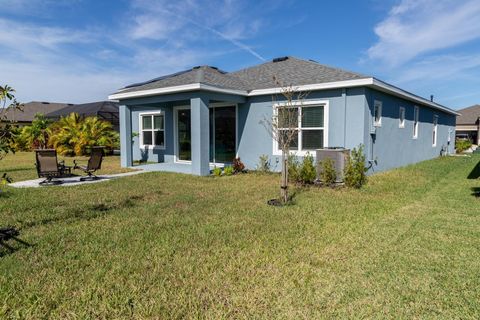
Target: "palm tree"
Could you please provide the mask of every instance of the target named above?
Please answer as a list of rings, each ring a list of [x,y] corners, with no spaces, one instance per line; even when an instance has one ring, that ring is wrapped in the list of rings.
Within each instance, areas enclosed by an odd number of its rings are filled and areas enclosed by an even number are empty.
[[[57,151],[60,155],[82,155],[86,154],[88,148],[94,146],[104,146],[107,150],[111,150],[117,147],[119,143],[119,137],[118,133],[114,131],[111,123],[102,120],[96,117],[86,117],[83,121],[77,113],[71,113],[69,116],[62,118],[51,126],[51,134],[49,142]]]
[[[48,139],[48,128],[51,123],[51,120],[47,119],[43,114],[37,113],[34,118],[30,126],[26,126],[22,129],[21,134],[21,140],[24,140],[28,146],[35,149],[39,148],[40,149],[44,149],[47,147]]]
[[[55,122],[50,129],[50,135],[49,144],[55,148],[59,154],[72,156],[77,154],[75,148],[78,143],[82,126],[82,121],[78,113],[72,113],[65,117],[61,117],[59,121]]]
[[[103,146],[108,149],[112,149],[117,147],[119,139],[118,133],[114,131],[111,123],[100,119],[96,117],[87,117],[83,121],[79,139],[75,149],[76,154],[85,154],[87,148],[94,146]]]

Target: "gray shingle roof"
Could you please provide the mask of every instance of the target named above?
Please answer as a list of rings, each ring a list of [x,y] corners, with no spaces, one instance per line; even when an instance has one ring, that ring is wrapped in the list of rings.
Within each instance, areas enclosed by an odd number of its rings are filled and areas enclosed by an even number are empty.
[[[462,114],[459,116],[457,116],[457,120],[456,121],[457,125],[472,125],[477,123],[480,116],[480,105],[476,105],[457,111]]]
[[[242,80],[216,68],[208,66],[199,66],[188,70],[154,79],[141,83],[128,86],[121,92],[130,92],[168,87],[184,85],[196,83],[200,83],[214,86],[227,89],[247,90],[247,85]]]
[[[33,121],[35,114],[39,113],[43,114],[48,118],[52,118],[54,119],[69,115],[70,113],[75,112],[83,116],[96,116],[102,113],[118,114],[118,104],[110,101],[103,101],[81,104],[58,103],[48,102],[42,102],[32,101],[34,102],[25,103],[22,108],[23,112],[16,109],[14,113],[12,109],[7,109],[5,114],[8,120],[24,123],[28,123]]]
[[[34,118],[35,114],[40,113],[45,115],[52,112],[62,109],[70,105],[66,103],[41,102],[37,101],[33,101],[24,104],[22,108],[23,111],[14,110],[10,108],[6,110],[6,116],[8,120],[20,122],[32,122]]]
[[[101,101],[97,102],[69,105],[61,109],[46,114],[46,117],[51,118],[59,118],[68,115],[73,112],[77,113],[81,116],[85,117],[90,116],[97,116],[101,112],[105,112],[118,113],[118,104],[110,101]]]
[[[258,89],[262,89],[278,87],[274,80],[274,76],[284,85],[299,85],[314,84],[359,79],[370,78],[367,76],[323,65],[313,61],[300,59],[293,57],[284,57],[265,63],[230,73],[225,72],[213,67],[206,66],[196,67],[190,70],[185,71],[161,77],[142,83],[131,85],[122,90],[122,93],[190,84],[199,83],[227,89],[244,90],[248,91]]]
[[[282,85],[302,85],[324,83],[360,79],[369,77],[364,75],[331,67],[309,60],[304,60],[293,57],[284,57],[275,62],[274,61],[265,63],[244,69],[231,73],[231,75],[238,77],[250,85],[248,90],[273,88],[278,86],[273,79],[274,75],[279,80]]]

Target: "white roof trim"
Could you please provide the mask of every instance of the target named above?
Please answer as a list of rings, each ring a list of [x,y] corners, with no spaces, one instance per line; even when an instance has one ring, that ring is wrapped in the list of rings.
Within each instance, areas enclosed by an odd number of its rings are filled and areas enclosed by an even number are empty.
[[[473,125],[457,124],[456,126],[456,130],[459,131],[478,131],[478,125]]]
[[[371,87],[384,92],[412,101],[426,105],[436,109],[442,110],[442,111],[456,115],[460,115],[461,114],[449,108],[421,97],[389,84],[379,80],[373,78],[373,83]]]
[[[330,89],[342,88],[351,87],[368,86],[373,84],[373,78],[366,78],[362,79],[350,80],[331,82],[305,85],[295,86],[291,86],[297,91],[312,91]],[[282,88],[270,88],[266,89],[259,89],[253,90],[249,92],[248,96],[255,96],[271,94],[279,94],[282,92]]]
[[[134,98],[154,96],[156,95],[176,93],[192,91],[200,90],[231,94],[239,95],[243,96],[247,96],[247,92],[243,90],[225,89],[203,84],[199,83],[161,88],[159,88],[128,92],[124,92],[120,91],[116,93],[109,96],[108,97],[109,100],[118,100]]]
[[[311,91],[366,86],[418,103],[456,115],[460,115],[459,113],[446,107],[416,95],[372,77],[368,78],[331,82],[296,86],[292,86],[298,91]],[[134,98],[146,97],[165,94],[179,93],[184,92],[200,90],[244,96],[257,96],[273,94],[280,94],[283,88],[272,88],[251,90],[250,93],[244,90],[226,89],[199,83],[192,84],[144,90],[128,92],[122,92],[121,90],[114,94],[108,96],[108,100],[120,100]]]

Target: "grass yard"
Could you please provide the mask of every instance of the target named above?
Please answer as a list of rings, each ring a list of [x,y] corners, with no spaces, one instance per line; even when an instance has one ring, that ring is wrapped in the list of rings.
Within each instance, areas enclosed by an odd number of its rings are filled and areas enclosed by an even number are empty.
[[[124,319],[159,318],[287,318],[413,318],[480,319],[480,197],[480,179],[466,179],[480,159],[473,156],[443,158],[372,176],[366,188],[359,190],[310,188],[297,194],[295,205],[282,208],[270,207],[264,203],[277,194],[279,175],[248,174],[217,179],[168,173],[148,173],[91,185],[29,189],[9,189],[0,199],[0,220],[2,225],[15,225],[21,228],[22,238],[34,245],[0,257],[0,318]]]
[[[13,182],[34,179],[38,178],[35,166],[35,152],[18,152],[16,153],[7,155],[4,159],[0,160],[0,173],[8,172],[14,181]],[[102,169],[98,171],[98,174],[106,174],[119,173],[131,171],[131,169],[120,167],[120,156],[106,156],[102,162]],[[64,160],[66,165],[73,166],[73,159],[79,160],[81,164],[87,164],[88,157],[66,157],[58,156],[58,161]],[[84,173],[80,170],[77,170],[73,173],[81,175]]]

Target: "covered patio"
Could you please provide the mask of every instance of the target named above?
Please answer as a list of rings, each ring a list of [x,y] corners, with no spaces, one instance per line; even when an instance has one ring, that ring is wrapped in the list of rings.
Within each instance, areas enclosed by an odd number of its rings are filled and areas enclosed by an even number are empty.
[[[236,125],[238,104],[245,103],[245,97],[240,95],[203,91],[188,92],[122,100],[120,108],[121,154],[121,161],[122,167],[133,167],[133,162],[139,160],[150,163],[134,167],[141,170],[154,171],[177,172],[198,175],[209,175],[214,166],[221,166],[225,163],[231,162],[235,156],[238,138]],[[215,122],[217,112],[222,121]],[[224,146],[229,145],[227,157]],[[227,112],[231,117],[224,116]],[[157,138],[161,143],[156,142]]]

